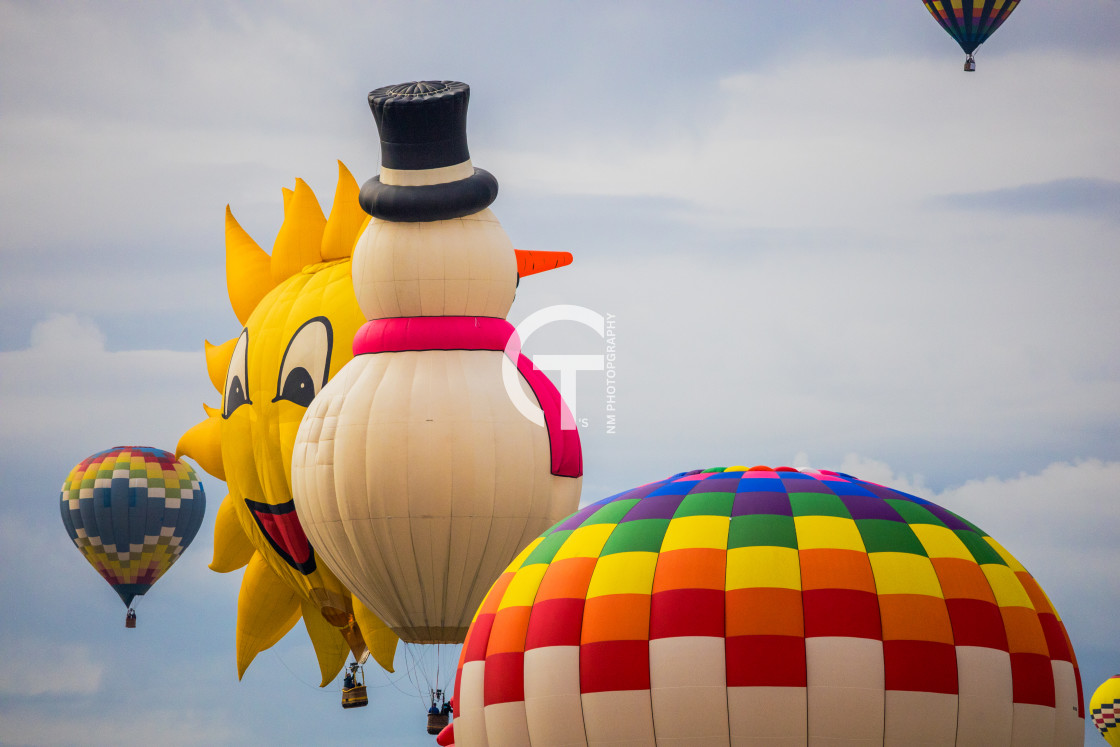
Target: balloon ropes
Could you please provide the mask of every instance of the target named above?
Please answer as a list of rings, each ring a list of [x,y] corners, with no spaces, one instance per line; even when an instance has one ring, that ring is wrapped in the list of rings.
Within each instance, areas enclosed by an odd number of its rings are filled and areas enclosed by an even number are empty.
[[[74,467],[61,488],[61,517],[69,536],[86,559],[115,590],[127,608],[126,627],[135,627],[134,599],[146,593],[178,559],[197,534],[205,512],[205,495],[200,481],[192,468],[169,453],[156,448],[137,446],[119,446],[92,455]]]
[[[1019,0],[923,0],[925,7],[951,37],[956,40],[967,56],[964,71],[975,71],[974,51],[995,32],[1019,4]]]
[[[400,649],[404,656],[405,675],[413,691],[428,707],[428,727],[431,734],[438,734],[448,722],[451,710],[451,700],[453,696],[453,687],[458,660],[461,654],[461,645],[435,644],[406,644],[401,644]]]

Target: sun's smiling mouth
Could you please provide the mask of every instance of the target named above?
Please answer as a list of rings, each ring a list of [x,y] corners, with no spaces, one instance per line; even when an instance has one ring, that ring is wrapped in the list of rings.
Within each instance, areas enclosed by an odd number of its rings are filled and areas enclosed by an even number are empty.
[[[282,504],[276,505],[245,499],[245,503],[261,531],[274,550],[290,565],[302,574],[309,574],[315,571],[316,566],[314,552],[306,537],[295,510],[294,502],[290,500]]]

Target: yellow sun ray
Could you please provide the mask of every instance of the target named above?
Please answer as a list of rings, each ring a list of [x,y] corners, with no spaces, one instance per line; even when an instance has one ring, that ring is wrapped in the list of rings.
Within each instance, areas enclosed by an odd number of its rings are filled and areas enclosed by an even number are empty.
[[[247,566],[239,595],[236,634],[236,654],[239,680],[258,653],[271,647],[287,634],[300,618],[301,612],[300,601],[290,587],[271,571],[263,557],[259,553],[255,553]]]
[[[220,573],[226,573],[243,567],[249,563],[256,551],[249,538],[244,531],[235,511],[234,502],[227,498],[220,504],[215,522],[214,553],[209,568]]]
[[[221,419],[219,411],[204,405],[208,417],[191,428],[179,438],[176,448],[176,457],[188,456],[195,460],[206,472],[224,481],[225,476],[221,453]]]
[[[252,312],[264,297],[276,284],[271,275],[271,259],[245,231],[235,219],[228,205],[226,211],[226,267],[227,289],[233,311],[240,323],[244,325]]]
[[[316,607],[305,600],[302,604],[302,611],[305,627],[316,654],[322,678],[321,685],[324,687],[330,683],[344,665],[347,657],[352,652],[338,629],[325,620]]]
[[[285,218],[274,244],[271,261],[271,277],[276,284],[300,271],[307,266],[322,261],[321,252],[324,232],[327,222],[312,189],[301,179],[297,178],[294,193],[285,203]]]
[[[360,628],[371,656],[380,666],[390,673],[394,672],[394,662],[396,649],[399,639],[385,623],[371,611],[356,597],[352,597],[355,620]]]
[[[331,212],[322,239],[321,257],[325,261],[345,258],[351,256],[355,239],[360,236],[370,218],[361,208],[358,200],[359,192],[358,184],[348,169],[339,161],[339,176]]]

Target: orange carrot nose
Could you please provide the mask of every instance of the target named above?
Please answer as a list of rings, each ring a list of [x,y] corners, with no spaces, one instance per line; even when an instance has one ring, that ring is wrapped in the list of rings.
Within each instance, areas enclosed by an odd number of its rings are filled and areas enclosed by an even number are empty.
[[[573,259],[572,253],[567,252],[548,251],[538,250],[515,250],[519,276],[523,277],[572,264]]]

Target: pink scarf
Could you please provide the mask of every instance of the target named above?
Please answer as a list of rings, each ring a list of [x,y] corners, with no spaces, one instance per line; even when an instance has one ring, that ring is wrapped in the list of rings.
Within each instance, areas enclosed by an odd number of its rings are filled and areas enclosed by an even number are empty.
[[[408,317],[371,320],[361,327],[353,339],[354,356],[387,352],[442,350],[482,350],[505,351],[529,385],[542,409],[550,444],[552,475],[578,478],[582,474],[582,452],[577,428],[562,429],[562,418],[569,410],[551,380],[520,352],[520,342],[516,341],[513,349],[517,351],[517,360],[513,359],[506,347],[516,335],[514,327],[504,319],[487,317],[447,316],[443,317]]]

